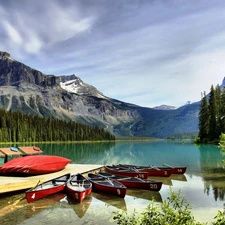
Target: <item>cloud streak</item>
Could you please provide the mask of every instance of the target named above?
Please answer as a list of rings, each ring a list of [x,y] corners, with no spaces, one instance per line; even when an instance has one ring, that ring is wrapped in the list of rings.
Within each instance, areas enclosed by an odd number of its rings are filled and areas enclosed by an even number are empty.
[[[85,82],[94,86],[109,97],[143,106],[151,107],[162,104],[180,106],[188,101],[199,101],[201,92],[209,90],[211,85],[221,83],[225,73],[224,57],[225,48],[224,44],[225,32],[225,26],[223,22],[225,18],[225,2],[221,0],[198,0],[183,1],[175,0],[127,1],[97,0],[87,1],[78,0],[54,1],[50,0],[30,1],[23,0],[17,1],[0,1],[0,30],[1,40],[0,47],[2,51],[8,51],[14,58],[42,71],[47,74],[53,74],[57,75],[74,73]]]

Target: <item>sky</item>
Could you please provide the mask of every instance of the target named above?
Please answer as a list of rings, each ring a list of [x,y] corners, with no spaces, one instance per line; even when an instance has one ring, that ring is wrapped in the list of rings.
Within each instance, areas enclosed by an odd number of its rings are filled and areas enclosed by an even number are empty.
[[[69,75],[74,74],[80,78],[86,83],[95,87],[106,96],[111,98],[145,107],[155,107],[163,104],[178,107],[183,105],[188,101],[195,102],[201,100],[201,92],[209,93],[211,85],[222,84],[225,72],[225,0],[219,0],[77,0],[0,0],[0,51],[8,51],[12,58],[40,71],[46,74],[63,75]]]

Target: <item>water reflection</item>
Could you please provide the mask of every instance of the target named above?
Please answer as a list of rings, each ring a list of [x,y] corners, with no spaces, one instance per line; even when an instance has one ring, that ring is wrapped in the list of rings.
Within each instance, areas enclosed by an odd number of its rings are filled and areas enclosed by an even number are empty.
[[[28,217],[34,216],[34,215],[39,213],[43,210],[53,205],[65,197],[65,193],[60,193],[50,196],[47,198],[41,199],[35,202],[28,204],[25,198],[25,194],[23,193],[24,194],[10,195],[6,196],[8,197],[1,198],[1,204],[0,215],[1,221],[5,221],[4,222],[0,224],[9,225],[15,225],[20,223],[26,219]]]
[[[27,208],[26,217],[29,217],[40,212],[41,211],[53,205],[61,200],[66,197],[66,194],[64,193],[59,193],[55,194],[46,198],[35,201],[31,203],[27,204]]]
[[[102,193],[92,192],[92,196],[97,199],[103,202],[104,202],[105,206],[107,207],[112,206],[117,208],[118,209],[125,211],[127,211],[126,203],[124,199],[125,198],[121,198],[117,196],[109,195]]]
[[[208,195],[212,192],[216,201],[219,200],[223,201],[225,198],[225,170],[223,166],[222,159],[224,159],[224,155],[223,155],[218,147],[219,146],[209,145],[199,145],[196,147],[198,147],[200,154],[200,161],[201,165],[202,177],[204,180],[204,192]]]
[[[11,213],[12,213],[17,210],[26,206],[27,204],[24,193],[22,192],[23,193],[15,194],[13,195],[9,193],[7,194],[1,195],[0,198],[1,207],[0,208],[0,217],[2,217],[6,216]]]
[[[108,151],[115,146],[115,142],[101,142],[99,143],[80,143],[60,144],[44,144],[40,145],[41,148],[46,154],[51,155],[56,155],[66,157],[72,160],[72,163],[78,163],[83,164],[81,163],[88,164],[104,164],[104,160],[107,156],[108,155]]]
[[[149,175],[148,180],[158,181],[163,183],[163,185],[173,186],[173,185],[172,181],[170,177],[164,177],[154,176],[150,176]]]
[[[187,182],[187,178],[186,178],[185,174],[172,174],[170,177],[171,180],[175,180],[180,181]]]
[[[75,200],[68,196],[67,196],[66,200],[67,200],[69,206],[72,207],[78,217],[81,218],[84,216],[88,209],[92,201],[92,194],[88,194],[90,195],[87,195],[85,199],[80,203],[79,203]]]
[[[175,166],[187,166],[187,172],[183,175],[173,175],[169,178],[151,177],[148,178],[163,182],[163,186],[159,193],[154,193],[156,200],[160,202],[168,197],[168,190],[171,186],[175,191],[180,190],[182,194],[190,204],[197,219],[204,222],[211,221],[218,210],[223,210],[223,205],[225,197],[225,171],[223,167],[222,161],[225,157],[217,146],[209,145],[203,145],[197,146],[188,143],[182,144],[177,144],[161,141],[157,142],[118,142],[66,144],[37,144],[46,154],[63,156],[71,159],[72,163],[91,164],[99,164],[106,165],[123,163],[124,164],[151,165],[155,165],[159,166],[165,163]],[[0,218],[4,225],[15,224],[25,225],[28,224],[39,224],[43,221],[42,217],[46,217],[46,221],[50,224],[91,224],[105,224],[113,221],[113,216],[112,212],[120,209],[129,211],[131,207],[140,208],[144,208],[152,198],[149,191],[128,190],[125,199],[117,198],[113,200],[107,196],[103,196],[98,193],[93,193],[91,200],[88,202],[84,202],[84,207],[79,207],[79,205],[64,198],[60,201],[53,202],[49,205],[46,198],[42,205],[37,201],[32,209],[24,200],[24,193],[15,195],[0,196]],[[9,147],[4,145],[0,145],[0,147]],[[51,217],[59,218],[57,220]]]
[[[141,191],[137,189],[127,189],[127,195],[130,196],[134,197],[135,198],[146,199],[144,200],[152,201],[154,198],[154,201],[158,202],[162,202],[162,197],[160,193],[161,192],[156,192],[148,190],[141,190]]]

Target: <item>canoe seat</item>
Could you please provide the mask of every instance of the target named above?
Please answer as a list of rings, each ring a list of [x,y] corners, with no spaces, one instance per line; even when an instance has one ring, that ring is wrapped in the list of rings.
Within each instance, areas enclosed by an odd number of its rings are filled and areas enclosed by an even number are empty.
[[[82,186],[82,182],[72,181],[70,181],[70,184],[73,186]]]
[[[58,182],[64,182],[64,183],[68,181],[66,180],[60,179],[56,179],[53,181]]]
[[[57,181],[53,180],[52,182],[53,186],[57,186],[62,185],[62,182]]]

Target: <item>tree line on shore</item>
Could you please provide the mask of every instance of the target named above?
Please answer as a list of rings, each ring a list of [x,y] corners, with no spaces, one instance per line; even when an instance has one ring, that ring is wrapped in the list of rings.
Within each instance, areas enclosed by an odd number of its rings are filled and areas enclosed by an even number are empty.
[[[110,133],[103,128],[95,126],[89,126],[69,120],[69,121],[52,118],[46,118],[38,116],[24,114],[18,111],[17,112],[7,111],[0,108],[0,142],[35,142],[58,141],[80,141],[111,140],[115,140],[115,136]]]
[[[225,87],[221,89],[219,85],[218,85],[214,88],[213,84],[208,95],[204,92],[201,101],[199,115],[199,131],[198,136],[195,141],[195,142],[206,143],[218,143],[221,135],[223,133],[225,133]]]

